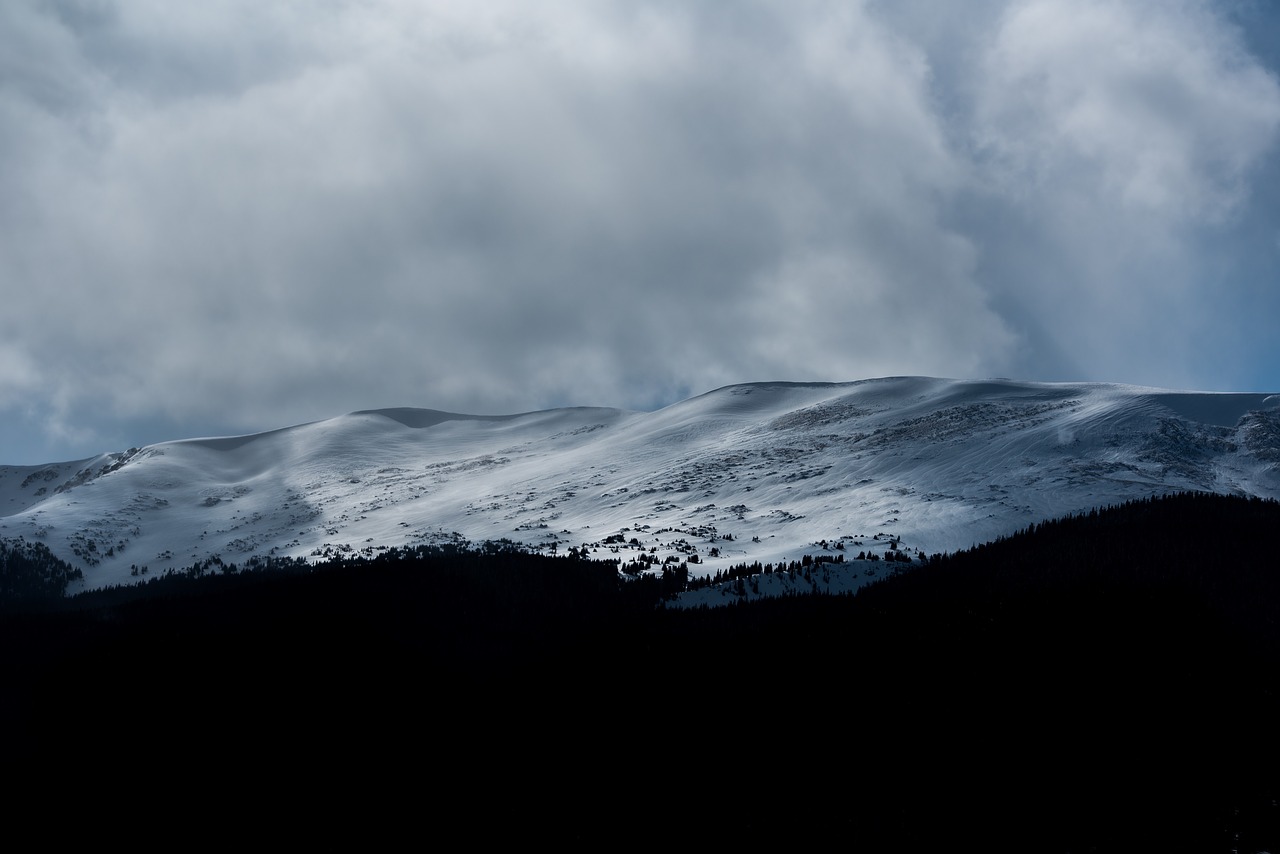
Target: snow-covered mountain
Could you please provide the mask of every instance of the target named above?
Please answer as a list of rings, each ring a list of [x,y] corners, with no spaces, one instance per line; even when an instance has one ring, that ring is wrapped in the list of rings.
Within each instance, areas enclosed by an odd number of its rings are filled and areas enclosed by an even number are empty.
[[[797,561],[803,554],[885,552],[891,540],[910,553],[954,551],[1010,533],[1044,519],[1152,495],[1188,490],[1280,497],[1280,395],[1183,392],[1114,384],[977,381],[907,377],[834,384],[758,383],[726,387],[652,413],[577,407],[507,416],[472,416],[409,408],[366,411],[256,435],[174,441],[89,459],[38,466],[0,466],[0,537],[39,541],[85,571],[84,589],[131,582],[141,567],[154,574],[216,557],[239,564],[253,556],[311,556],[453,540],[510,540],[544,550],[588,549],[592,557],[631,562],[640,554],[696,560],[691,572],[704,575],[739,563]]]

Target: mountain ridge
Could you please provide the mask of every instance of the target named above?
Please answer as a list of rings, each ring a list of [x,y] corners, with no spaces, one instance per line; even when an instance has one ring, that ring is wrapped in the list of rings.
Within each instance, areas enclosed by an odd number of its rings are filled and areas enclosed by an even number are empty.
[[[409,407],[366,410],[256,434],[176,440],[82,460],[36,466],[0,466],[0,538],[38,541],[85,571],[84,589],[126,582],[138,572],[158,572],[213,558],[236,562],[256,556],[312,557],[442,541],[510,540],[531,549],[555,553],[574,547],[601,558],[692,561],[695,575],[740,562],[797,560],[805,553],[892,538],[905,549],[929,553],[967,548],[1048,518],[1141,497],[1186,490],[1280,497],[1280,398],[1264,393],[1190,392],[1111,383],[1041,383],[1010,380],[885,377],[838,383],[759,382],[726,386],[651,412],[595,407],[568,407],[507,415],[469,415]]]

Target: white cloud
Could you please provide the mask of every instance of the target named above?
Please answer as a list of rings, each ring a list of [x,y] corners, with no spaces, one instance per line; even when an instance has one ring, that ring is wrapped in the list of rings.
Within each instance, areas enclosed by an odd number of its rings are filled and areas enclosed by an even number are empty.
[[[1221,359],[1205,359],[1199,344],[1238,308],[1232,292],[1248,283],[1222,285],[1220,236],[1239,225],[1251,202],[1255,174],[1274,154],[1280,123],[1280,87],[1273,72],[1245,52],[1241,33],[1223,17],[1221,5],[1202,2],[1071,2],[1028,0],[1008,4],[978,48],[965,92],[972,107],[968,124],[983,212],[999,214],[1001,233],[970,220],[992,276],[985,281],[1008,316],[1017,313],[1037,324],[1041,358],[1054,351],[1069,354],[1082,378],[1219,388]],[[1212,291],[1212,306],[1200,298]]]
[[[1177,358],[1140,356],[1159,335],[1139,328],[1150,317],[1179,332],[1191,328],[1175,297],[1198,293],[1196,253],[1204,228],[1229,229],[1249,206],[1249,177],[1271,154],[1280,120],[1278,86],[1208,4],[1014,2],[976,4],[739,3],[425,3],[379,1],[323,4],[9,4],[1,14],[0,55],[10,62],[0,94],[0,263],[8,274],[0,332],[12,356],[8,400],[64,419],[164,417],[266,428],[359,408],[405,404],[494,413],[569,403],[645,406],[728,382],[768,379],[849,379],[890,373],[1045,375],[1079,364],[1105,379],[1152,381]]]
[[[1029,193],[1075,192],[1136,213],[1174,219],[1218,219],[1237,209],[1247,190],[1248,171],[1273,147],[1280,122],[1280,86],[1274,76],[1244,54],[1239,35],[1215,16],[1212,6],[1195,2],[1170,3],[1035,0],[1010,5],[984,58],[977,114],[978,139],[996,158],[1004,180],[1023,183]]]

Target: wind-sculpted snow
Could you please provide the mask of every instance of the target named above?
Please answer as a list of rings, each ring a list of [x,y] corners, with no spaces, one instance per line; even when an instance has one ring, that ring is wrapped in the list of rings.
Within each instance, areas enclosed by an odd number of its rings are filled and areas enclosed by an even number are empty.
[[[1269,463],[1280,463],[1280,412],[1272,410],[1247,413],[1241,420],[1238,432],[1244,447],[1250,455],[1261,461]]]
[[[761,383],[723,388],[651,413],[579,407],[503,416],[473,416],[407,408],[366,411],[250,436],[180,440],[69,463],[0,468],[0,538],[41,542],[85,572],[84,587],[108,585],[214,558],[233,563],[255,556],[320,556],[447,540],[512,540],[533,549],[617,558],[621,567],[683,561],[695,576],[750,562],[780,563],[811,554],[832,559],[895,549],[910,556],[966,548],[1045,519],[1156,494],[1193,490],[1280,497],[1280,408],[1274,395],[1179,392],[1107,384],[1048,384],[907,377],[839,384]]]

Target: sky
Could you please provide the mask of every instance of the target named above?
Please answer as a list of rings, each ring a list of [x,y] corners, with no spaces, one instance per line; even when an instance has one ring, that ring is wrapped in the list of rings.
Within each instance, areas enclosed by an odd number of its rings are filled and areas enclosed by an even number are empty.
[[[842,381],[898,375],[1114,382],[1208,391],[1280,392],[1280,7],[1263,0],[844,0],[615,0],[459,0],[209,0],[10,0],[0,5],[0,464],[37,465],[178,438],[257,432],[371,408],[414,406],[480,415],[582,405],[651,410],[737,381]]]

